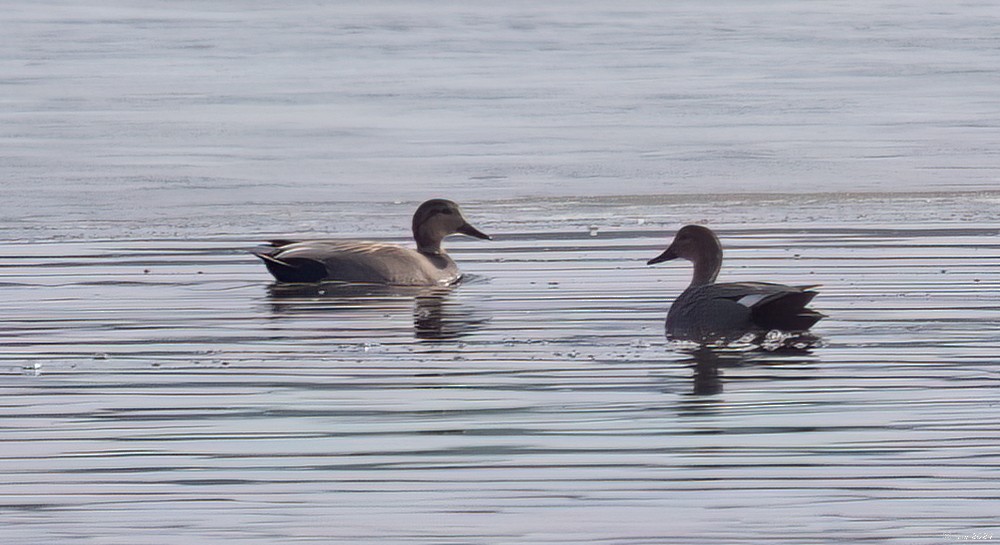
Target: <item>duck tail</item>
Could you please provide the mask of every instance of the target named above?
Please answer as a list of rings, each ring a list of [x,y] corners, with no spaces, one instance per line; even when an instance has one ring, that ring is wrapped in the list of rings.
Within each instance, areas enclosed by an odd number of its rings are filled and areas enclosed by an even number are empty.
[[[787,291],[780,296],[776,297],[752,308],[753,321],[760,326],[768,330],[775,329],[783,331],[806,331],[826,316],[812,309],[804,308],[818,293],[814,291],[804,290]]]
[[[262,260],[270,273],[280,282],[301,283],[317,282],[323,280],[327,275],[326,267],[320,262],[311,259],[299,258],[293,258],[286,260],[279,259],[268,253],[269,249],[261,249],[253,251],[254,255]]]

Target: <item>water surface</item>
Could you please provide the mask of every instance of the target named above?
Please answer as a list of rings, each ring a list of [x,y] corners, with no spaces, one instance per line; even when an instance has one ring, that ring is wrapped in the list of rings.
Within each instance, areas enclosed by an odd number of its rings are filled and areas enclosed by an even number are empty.
[[[1000,193],[996,193],[1000,70],[999,14],[991,2],[575,2],[458,3],[395,1],[357,4],[301,2],[104,2],[97,6],[49,1],[0,3],[0,412],[0,542],[27,545],[213,543],[473,544],[856,543],[943,544],[999,535],[997,388],[1000,344]],[[665,311],[691,275],[683,262],[646,267],[679,225],[704,222],[718,231],[727,249],[723,279],[821,284],[821,346],[800,352],[685,352],[662,337]],[[494,242],[451,239],[448,247],[469,277],[453,290],[280,289],[248,250],[269,237],[359,237],[405,244],[413,209],[427,197],[455,198]]]
[[[470,278],[454,290],[274,288],[262,265],[244,250],[256,242],[235,237],[3,244],[0,263],[4,384],[3,533],[16,542],[160,543],[180,538],[199,542],[486,543],[704,543],[855,541],[945,543],[948,535],[994,530],[997,474],[997,351],[1000,347],[1000,247],[997,221],[821,225],[797,220],[758,226],[715,222],[728,250],[724,279],[822,283],[815,306],[830,316],[816,327],[824,346],[801,352],[691,353],[667,344],[662,330],[666,307],[691,275],[686,265],[644,266],[667,242],[668,228],[641,211],[680,213],[694,205],[620,201],[600,208],[623,225],[599,226],[583,206],[556,205],[512,223],[480,222],[496,241],[452,240],[449,247]],[[853,210],[885,213],[884,201],[851,202]],[[801,214],[765,203],[756,212]],[[952,211],[958,217],[986,195]]]

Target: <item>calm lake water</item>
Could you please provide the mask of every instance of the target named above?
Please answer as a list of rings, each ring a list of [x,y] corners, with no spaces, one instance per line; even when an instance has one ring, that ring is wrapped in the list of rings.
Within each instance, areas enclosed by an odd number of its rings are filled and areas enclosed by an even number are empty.
[[[931,5],[860,2],[505,3],[501,6],[386,1],[364,5],[150,1],[142,4],[0,3],[4,19],[0,48],[0,374],[0,542],[23,544],[311,543],[442,544],[950,543],[1000,540],[1000,191],[994,190],[1000,168],[1000,14],[990,2]],[[809,351],[707,351],[672,345],[662,336],[665,310],[691,277],[688,263],[644,266],[689,221],[713,226],[727,250],[722,279],[823,284],[813,306],[830,316],[815,327],[823,342]],[[411,214],[420,200],[452,197],[494,241],[451,238],[446,245],[469,277],[449,290],[278,288],[249,249],[268,237],[352,237],[406,243]]]

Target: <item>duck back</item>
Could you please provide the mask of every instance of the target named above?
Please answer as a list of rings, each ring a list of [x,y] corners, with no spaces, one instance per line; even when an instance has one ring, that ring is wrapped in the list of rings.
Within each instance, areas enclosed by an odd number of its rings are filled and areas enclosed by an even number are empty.
[[[333,281],[404,285],[447,285],[458,281],[461,276],[456,265],[446,253],[426,254],[396,245],[358,241],[310,241],[289,243],[257,252],[275,278],[283,282],[306,282]]]
[[[820,313],[805,307],[817,293],[810,289],[816,286],[797,287],[768,283],[724,283],[692,286],[685,290],[670,307],[666,322],[667,335],[672,338],[686,340],[735,340],[748,333],[761,334],[773,330],[788,332],[800,332],[808,329],[824,316]]]

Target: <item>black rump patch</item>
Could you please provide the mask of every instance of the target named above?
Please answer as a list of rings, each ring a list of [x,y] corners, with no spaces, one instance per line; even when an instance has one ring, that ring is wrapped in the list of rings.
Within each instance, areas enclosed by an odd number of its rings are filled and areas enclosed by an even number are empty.
[[[328,276],[328,271],[323,263],[312,259],[304,258],[297,258],[279,259],[263,254],[258,254],[265,264],[270,273],[280,282],[301,283],[320,282]]]

